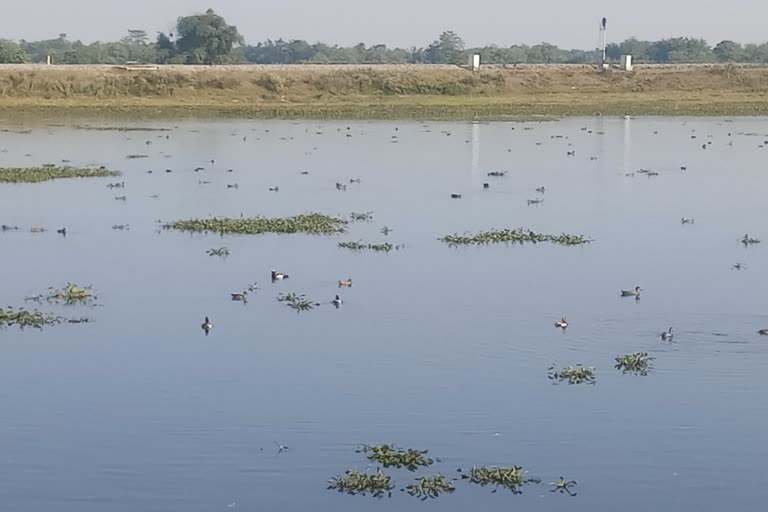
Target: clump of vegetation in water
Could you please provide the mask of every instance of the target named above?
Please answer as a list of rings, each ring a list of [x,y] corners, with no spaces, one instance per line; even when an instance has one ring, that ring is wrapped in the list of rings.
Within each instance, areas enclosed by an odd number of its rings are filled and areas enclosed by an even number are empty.
[[[342,242],[338,243],[338,247],[357,251],[369,250],[377,252],[390,252],[393,250],[398,250],[402,247],[399,245],[394,245],[390,243],[377,244],[365,243],[361,241],[356,242]]]
[[[119,176],[121,172],[107,170],[105,167],[95,168],[53,167],[31,167],[29,168],[0,168],[0,183],[34,183],[66,178],[83,178],[98,177]]]
[[[11,307],[6,309],[0,308],[0,327],[18,326],[22,329],[29,327],[40,329],[47,325],[52,325],[60,322],[60,318],[49,314],[40,312],[36,310],[30,311],[23,308],[16,310]]]
[[[391,492],[394,487],[390,476],[386,475],[379,469],[374,474],[370,474],[347,470],[343,476],[332,478],[329,482],[328,489],[336,490],[341,493],[352,495],[360,494],[364,496],[370,494],[376,498],[383,498],[385,494],[391,498]]]
[[[509,172],[507,171],[492,171],[487,173],[487,175],[490,177],[503,177]]]
[[[364,445],[356,452],[366,454],[367,458],[372,461],[380,463],[386,468],[405,468],[410,471],[414,471],[421,467],[427,467],[433,464],[433,460],[426,457],[428,450],[418,450],[410,449],[406,450],[398,449],[392,445],[383,444],[385,445]]]
[[[407,485],[406,490],[409,495],[417,497],[424,501],[431,498],[433,499],[444,493],[452,494],[455,490],[455,485],[443,475],[439,474],[431,477],[422,477],[417,480],[417,484]]]
[[[531,483],[538,482],[538,480],[526,478],[523,468],[519,466],[507,467],[494,467],[473,467],[468,474],[462,474],[462,479],[468,479],[470,483],[477,484],[483,487],[491,485],[508,489],[514,494],[522,494],[520,488],[527,483]],[[494,489],[494,493],[498,489]]]
[[[747,234],[745,234],[743,238],[739,241],[746,246],[751,245],[757,244],[761,243],[761,240],[756,238],[751,237]]]
[[[356,222],[371,222],[373,219],[373,212],[351,212],[350,217],[351,221]]]
[[[195,232],[216,232],[222,234],[254,234],[275,233],[279,234],[300,233],[330,235],[344,232],[347,221],[343,219],[314,213],[285,218],[266,218],[262,217],[244,218],[220,218],[181,220],[164,224],[164,229]]]
[[[52,291],[45,299],[49,302],[62,303],[68,305],[74,305],[79,304],[90,305],[98,298],[94,295],[92,286],[80,287],[69,282],[66,286],[61,289]]]
[[[285,304],[298,312],[311,310],[319,304],[310,300],[303,294],[288,293],[290,294],[281,294],[276,298],[280,302],[287,303]]]
[[[556,235],[543,234],[520,228],[522,229],[515,229],[493,230],[481,232],[474,235],[447,235],[439,240],[452,246],[467,245],[483,245],[503,243],[542,243],[546,242],[563,245],[582,245],[593,241],[581,235],[570,235],[566,234]]]
[[[210,256],[212,256],[225,257],[230,255],[230,250],[226,247],[222,247],[218,248],[213,248],[206,251],[206,253]]]
[[[628,373],[645,376],[651,367],[651,363],[655,358],[651,357],[645,352],[640,352],[621,356],[615,358],[616,363],[615,368],[621,370],[624,374]]]
[[[596,382],[595,372],[595,368],[591,367],[586,367],[579,365],[574,366],[569,366],[559,370],[556,370],[553,366],[548,369],[548,378],[553,381],[562,382],[566,381],[570,384],[584,384],[582,383],[593,384]]]
[[[130,154],[125,157],[128,159],[138,159],[147,158],[150,156],[143,154]]]

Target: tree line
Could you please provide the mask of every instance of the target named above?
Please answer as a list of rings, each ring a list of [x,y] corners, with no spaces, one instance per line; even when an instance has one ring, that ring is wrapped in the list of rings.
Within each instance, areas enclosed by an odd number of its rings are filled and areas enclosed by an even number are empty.
[[[210,9],[203,14],[181,17],[177,21],[174,33],[160,33],[152,40],[146,30],[132,29],[119,41],[84,44],[78,40],[71,41],[64,32],[58,38],[40,41],[13,41],[0,38],[0,63],[45,63],[49,56],[56,64],[123,64],[131,62],[153,64],[274,64],[324,63],[341,64],[465,64],[471,54],[480,54],[482,62],[490,64],[561,63],[580,64],[597,62],[600,57],[598,50],[567,50],[548,43],[504,47],[495,45],[467,48],[462,38],[454,32],[444,32],[427,47],[390,48],[383,44],[368,46],[362,43],[349,47],[319,43],[311,44],[303,40],[269,40],[252,45],[246,44],[236,27],[227,23],[223,18]],[[704,39],[680,37],[653,41],[644,41],[633,38],[607,45],[606,55],[611,60],[618,60],[622,54],[631,54],[635,62],[658,63],[696,63],[721,62],[768,63],[768,43],[743,45],[732,41],[722,41],[712,47]]]

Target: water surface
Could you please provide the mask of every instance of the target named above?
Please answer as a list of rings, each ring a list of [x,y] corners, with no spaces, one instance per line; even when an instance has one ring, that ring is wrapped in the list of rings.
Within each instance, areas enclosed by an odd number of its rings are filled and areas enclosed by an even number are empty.
[[[765,239],[768,119],[575,119],[544,123],[172,121],[129,125],[171,129],[159,132],[82,131],[74,125],[126,126],[118,120],[2,119],[0,167],[69,162],[73,165],[104,165],[124,172],[124,177],[0,186],[0,223],[20,226],[20,231],[0,232],[0,304],[20,306],[24,298],[68,282],[95,285],[102,306],[89,310],[44,306],[55,314],[93,317],[92,324],[0,331],[0,503],[4,510],[37,511],[396,510],[605,510],[621,502],[623,510],[756,510],[768,499],[765,368],[768,343],[755,332],[768,326],[765,243],[746,248],[737,242],[745,233]],[[356,445],[382,442],[427,449],[442,460],[433,469],[448,475],[472,465],[522,465],[546,484],[562,476],[579,481],[576,498],[548,493],[549,486],[527,486],[519,497],[459,483],[455,495],[424,504],[397,491],[391,500],[351,497],[324,490],[328,479],[348,469],[367,469]],[[373,222],[352,224],[348,234],[333,237],[192,235],[159,230],[157,221],[210,216],[287,216],[312,211],[330,214],[374,211]],[[541,245],[449,248],[436,239],[444,234],[520,226],[541,232],[586,234],[596,241],[582,248]],[[551,385],[546,368],[579,363],[597,367],[596,386]],[[615,355],[646,350],[657,358],[647,377],[624,376],[612,368]],[[350,252],[335,245],[342,240],[389,241],[406,247],[388,254]],[[305,293],[325,305],[300,316],[274,299],[281,292]],[[258,280],[259,290],[246,305],[230,302],[229,295]],[[345,303],[338,311],[329,305],[338,280],[352,277],[355,286],[341,290]],[[644,287],[641,301],[619,298],[619,290]],[[232,252],[226,260],[206,255],[205,250],[224,245]],[[292,275],[288,282],[269,283],[271,267]],[[675,343],[661,343],[657,334],[673,325]],[[216,324],[208,338],[199,328],[205,314]],[[542,205],[528,206],[539,186],[546,188]],[[552,326],[564,314],[572,324],[565,333]],[[394,471],[398,487],[411,482],[409,473]],[[505,178],[488,178],[491,170],[509,170]],[[681,217],[695,217],[695,225],[681,225]],[[114,224],[129,224],[129,231],[112,230]],[[105,187],[124,180],[125,190]],[[275,442],[290,448],[278,455]],[[660,172],[651,178],[638,169]]]

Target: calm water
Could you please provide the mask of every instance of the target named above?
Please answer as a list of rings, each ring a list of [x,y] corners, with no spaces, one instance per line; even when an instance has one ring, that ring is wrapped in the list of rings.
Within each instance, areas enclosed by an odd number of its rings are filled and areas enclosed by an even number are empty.
[[[766,194],[768,119],[575,119],[542,124],[389,123],[385,122],[173,121],[141,124],[172,129],[168,132],[87,131],[58,120],[1,120],[0,166],[26,166],[70,160],[72,165],[103,165],[123,171],[124,177],[0,186],[0,223],[21,226],[21,231],[0,233],[0,305],[23,305],[23,298],[69,282],[95,285],[102,308],[48,309],[69,316],[91,315],[95,323],[0,333],[0,509],[18,512],[336,510],[606,510],[621,502],[623,510],[758,510],[768,498],[768,403],[764,378],[768,341],[755,333],[768,326],[767,243],[745,248],[736,241],[745,234],[768,239]],[[442,460],[434,470],[453,476],[457,467],[520,464],[548,484],[562,475],[579,482],[575,499],[548,492],[549,486],[528,485],[520,497],[458,483],[456,494],[425,504],[398,492],[388,501],[326,492],[325,481],[349,468],[366,469],[356,445],[383,442],[427,449]],[[372,223],[356,223],[340,237],[193,235],[159,231],[157,222],[192,217],[253,215],[284,216],[311,211],[347,215],[353,211],[375,211]],[[523,226],[542,232],[586,233],[596,242],[583,248],[537,245],[449,249],[436,239],[448,233]],[[326,303],[337,293],[336,280],[351,277],[355,281],[339,311],[328,305],[300,315],[274,300],[278,293],[295,291]],[[552,363],[596,365],[596,386],[552,386],[545,373]],[[656,357],[654,372],[645,377],[624,376],[612,368],[615,355],[646,350]],[[389,241],[407,248],[387,254],[349,252],[335,246],[341,240]],[[230,302],[229,295],[258,280],[260,289],[247,305]],[[618,291],[639,285],[646,290],[640,301],[618,298]],[[205,250],[226,245],[232,252],[227,259],[208,257]],[[672,324],[677,332],[674,343],[661,343],[657,334]],[[288,282],[269,283],[272,267],[292,275]],[[544,204],[527,206],[539,186],[546,186]],[[207,338],[198,327],[207,314],[216,326]],[[564,314],[572,324],[565,334],[552,326]],[[410,482],[411,474],[394,471],[398,487]],[[642,168],[657,170],[660,176],[625,175]],[[510,171],[504,179],[485,176],[497,168]],[[339,192],[334,182],[362,179]],[[90,120],[89,125],[126,125],[116,121]],[[107,189],[110,181],[125,181],[126,189]],[[113,231],[112,224],[130,224],[130,231]],[[695,225],[681,225],[680,217],[695,217]],[[385,225],[395,230],[386,238],[378,231]],[[47,233],[29,233],[32,226],[49,228]],[[276,442],[290,447],[276,455]],[[66,225],[66,239],[54,232]]]

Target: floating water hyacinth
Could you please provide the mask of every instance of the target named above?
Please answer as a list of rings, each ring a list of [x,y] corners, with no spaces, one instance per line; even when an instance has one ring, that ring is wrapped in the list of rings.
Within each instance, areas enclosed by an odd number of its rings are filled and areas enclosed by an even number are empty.
[[[385,445],[364,445],[356,452],[366,454],[367,458],[372,461],[380,463],[386,468],[404,468],[410,471],[414,471],[421,467],[427,467],[433,464],[433,460],[426,457],[428,450],[420,450],[408,449],[406,450],[398,449],[392,445]]]
[[[347,221],[343,219],[314,213],[285,218],[266,218],[262,217],[242,218],[218,218],[181,220],[164,224],[164,229],[195,232],[213,232],[223,234],[254,234],[275,233],[279,234],[300,233],[329,235],[331,234],[344,233]]]
[[[328,489],[334,490],[351,495],[355,495],[359,494],[364,496],[370,494],[375,498],[382,498],[386,495],[391,498],[391,492],[394,487],[390,476],[386,475],[379,469],[374,474],[370,474],[347,470],[343,476],[332,478],[329,482]]]
[[[121,172],[107,170],[105,167],[95,168],[53,167],[31,167],[29,168],[0,168],[0,183],[34,183],[57,179],[74,178],[109,177],[119,176]]]
[[[61,289],[52,291],[45,299],[49,302],[61,303],[67,305],[74,305],[78,304],[87,305],[91,305],[97,298],[93,292],[93,286],[81,287],[71,283],[69,283]]]
[[[537,233],[528,229],[519,228],[515,229],[493,230],[480,232],[474,235],[461,235],[455,234],[445,236],[439,239],[441,241],[452,246],[465,245],[482,245],[504,243],[551,243],[563,245],[583,245],[593,241],[582,235],[571,235],[567,234],[553,235]]]
[[[632,354],[628,354],[614,358],[616,362],[615,368],[620,370],[625,374],[629,373],[637,375],[641,375],[645,376],[651,368],[651,362],[656,358],[650,357],[645,351]]]
[[[299,312],[311,310],[320,304],[310,300],[303,294],[288,293],[290,294],[282,294],[277,297],[278,301],[283,303]]]
[[[355,212],[351,212],[350,217],[351,221],[356,222],[371,222],[373,219],[373,212],[361,212],[363,213]]]
[[[210,256],[214,256],[225,257],[230,255],[230,250],[226,247],[222,247],[218,248],[213,248],[206,251],[206,253]]]
[[[343,248],[358,251],[368,250],[378,252],[390,252],[393,250],[399,250],[403,247],[400,245],[394,245],[390,243],[377,244],[365,243],[361,241],[356,242],[341,242],[337,244],[339,248]]]
[[[472,483],[483,487],[491,485],[508,489],[514,494],[522,494],[520,488],[527,483],[538,483],[539,479],[529,479],[525,477],[525,473],[522,467],[518,466],[506,467],[478,467],[474,466],[468,474],[463,473],[462,478],[467,479]],[[491,492],[496,492],[496,488]]]
[[[0,307],[0,327],[18,326],[22,329],[29,327],[40,329],[47,325],[51,325],[59,323],[61,319],[55,316],[35,310],[29,311],[23,308],[15,309],[11,307],[5,309]]]
[[[440,474],[430,477],[422,477],[417,480],[417,484],[407,485],[406,490],[409,495],[417,497],[423,501],[436,498],[444,493],[450,494],[455,491],[455,486],[452,481]]]
[[[548,369],[548,378],[554,381],[561,382],[566,381],[570,384],[583,384],[581,383],[594,384],[596,381],[595,372],[595,368],[591,367],[586,367],[579,365],[574,366],[569,366],[557,371],[554,366],[553,366]]]

